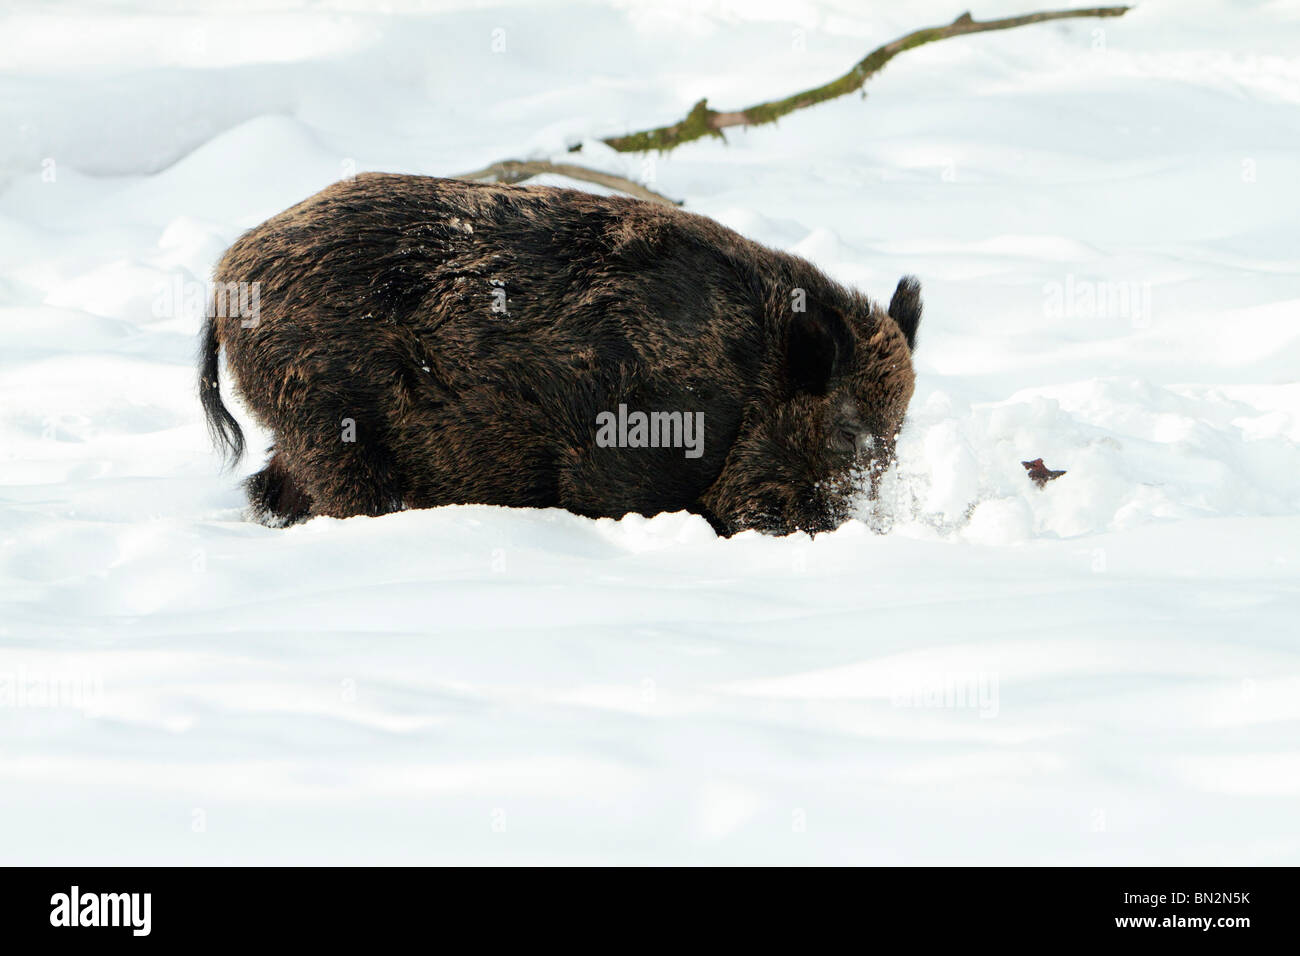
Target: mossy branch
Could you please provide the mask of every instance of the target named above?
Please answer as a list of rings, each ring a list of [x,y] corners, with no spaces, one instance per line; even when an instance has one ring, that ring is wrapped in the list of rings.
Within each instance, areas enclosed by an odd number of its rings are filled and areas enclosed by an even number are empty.
[[[966,12],[949,25],[919,29],[876,49],[859,62],[846,74],[826,84],[779,100],[761,103],[738,111],[720,112],[709,108],[705,98],[698,101],[683,120],[677,123],[631,134],[606,138],[602,141],[619,152],[655,151],[667,151],[685,143],[707,136],[723,137],[722,130],[730,127],[760,125],[773,122],[789,113],[858,91],[891,60],[900,53],[938,40],[975,33],[1009,29],[1032,24],[1068,18],[1118,17],[1130,10],[1126,5],[1060,11],[1040,12],[994,20],[976,21]]]

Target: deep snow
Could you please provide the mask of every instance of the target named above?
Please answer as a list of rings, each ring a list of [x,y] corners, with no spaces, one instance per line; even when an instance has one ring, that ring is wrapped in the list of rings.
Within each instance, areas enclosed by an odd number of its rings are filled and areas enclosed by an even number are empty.
[[[461,862],[1300,863],[1300,380],[1300,5],[1145,2],[1120,20],[1074,21],[947,41],[905,53],[856,96],[659,157],[615,155],[592,138],[677,119],[702,95],[723,109],[822,83],[886,39],[957,16],[965,5],[764,2],[469,5],[308,3],[12,2],[0,23],[0,377],[0,858],[7,862]],[[342,176],[367,168],[446,175],[530,155],[621,171],[758,240],[799,253],[880,298],[908,271],[925,286],[917,393],[882,502],[830,536],[717,540],[703,521],[684,514],[594,522],[563,513],[460,507],[270,530],[241,520],[240,475],[220,472],[194,394],[197,315],[184,301],[239,232]],[[1038,490],[1019,462],[1039,457],[1068,474]],[[1032,1],[976,4],[979,19],[1028,11]]]

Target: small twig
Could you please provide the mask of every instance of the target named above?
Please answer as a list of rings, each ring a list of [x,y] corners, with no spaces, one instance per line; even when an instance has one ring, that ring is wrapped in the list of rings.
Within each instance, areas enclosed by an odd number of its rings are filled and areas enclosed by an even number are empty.
[[[1066,470],[1056,470],[1050,469],[1045,466],[1043,458],[1041,457],[1032,461],[1022,461],[1021,463],[1028,473],[1028,477],[1040,488],[1043,488],[1048,481],[1054,480],[1066,474]]]
[[[545,173],[551,173],[582,181],[595,183],[633,196],[639,199],[674,206],[683,205],[629,179],[609,173],[571,164],[559,164],[546,161],[529,161],[508,160],[495,163],[483,169],[459,175],[453,178],[465,180],[498,182],[508,184],[515,184]]]
[[[949,25],[916,30],[876,49],[853,67],[848,73],[822,86],[780,100],[761,103],[742,110],[723,112],[710,109],[705,98],[697,102],[684,119],[674,124],[631,134],[606,138],[602,141],[618,151],[629,152],[651,150],[666,151],[684,143],[706,136],[722,137],[721,129],[738,126],[751,126],[770,123],[794,111],[855,92],[899,53],[933,41],[968,34],[1008,29],[1036,23],[1068,18],[1121,16],[1130,9],[1127,5],[1035,13],[995,20],[976,21],[966,12]]]

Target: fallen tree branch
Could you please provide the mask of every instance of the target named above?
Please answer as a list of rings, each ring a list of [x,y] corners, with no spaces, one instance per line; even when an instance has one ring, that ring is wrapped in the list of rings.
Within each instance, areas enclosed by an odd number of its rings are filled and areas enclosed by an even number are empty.
[[[629,179],[612,174],[572,164],[558,164],[545,161],[529,161],[507,160],[495,163],[483,169],[458,175],[456,179],[476,181],[488,181],[515,184],[545,173],[552,173],[574,179],[598,184],[633,196],[639,199],[675,206],[682,204]]]
[[[770,123],[794,111],[855,92],[899,53],[937,40],[969,34],[1014,28],[1026,25],[1068,18],[1121,16],[1130,9],[1127,5],[1034,13],[994,20],[976,21],[966,12],[948,25],[917,30],[875,49],[844,75],[822,86],[779,100],[761,103],[738,111],[722,112],[709,109],[706,99],[700,99],[681,122],[636,133],[606,138],[602,141],[618,151],[629,152],[652,150],[666,151],[684,143],[706,136],[722,137],[724,128]]]

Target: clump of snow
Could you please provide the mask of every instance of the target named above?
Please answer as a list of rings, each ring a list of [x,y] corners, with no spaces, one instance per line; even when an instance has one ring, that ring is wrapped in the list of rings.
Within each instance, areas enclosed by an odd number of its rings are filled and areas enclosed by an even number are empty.
[[[655,157],[614,154],[598,138],[677,119],[701,96],[726,109],[822,83],[881,42],[963,11],[931,0],[863,13],[855,3],[506,6],[310,3],[58,5],[18,0],[0,14],[1,85],[0,319],[0,840],[11,863],[410,862],[1297,863],[1294,816],[1300,785],[1300,655],[1294,630],[1300,596],[1300,246],[1293,215],[1300,202],[1300,23],[1282,8],[1152,1],[1113,21],[1070,21],[932,44],[901,56],[856,96]],[[769,245],[798,252],[882,300],[908,272],[924,283],[917,392],[879,499],[831,535],[718,539],[702,519],[684,513],[594,521],[559,512],[460,507],[269,529],[241,520],[240,473],[223,473],[210,449],[195,393],[196,293],[239,232],[341,177],[369,169],[448,175],[530,155],[586,163],[633,177]],[[1020,463],[1038,458],[1066,474],[1039,489]]]

